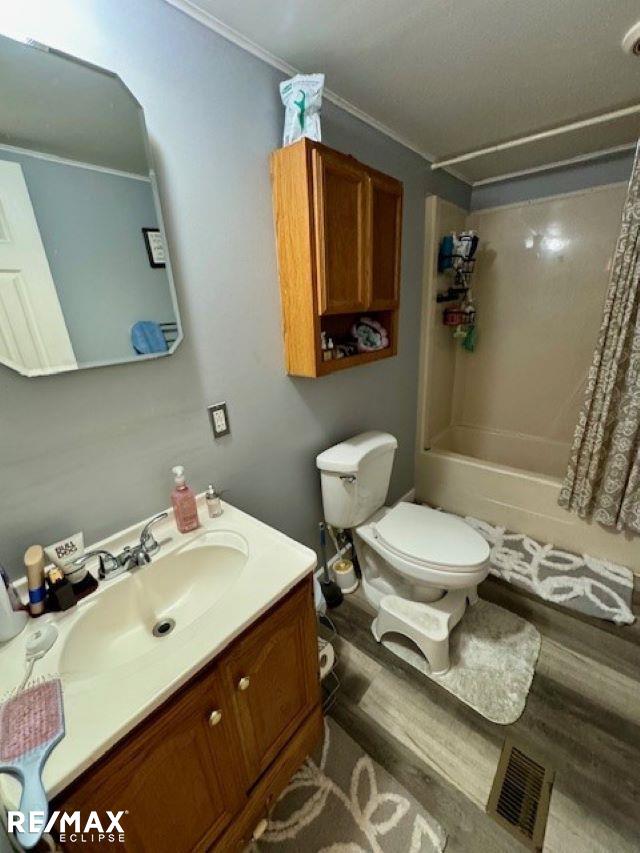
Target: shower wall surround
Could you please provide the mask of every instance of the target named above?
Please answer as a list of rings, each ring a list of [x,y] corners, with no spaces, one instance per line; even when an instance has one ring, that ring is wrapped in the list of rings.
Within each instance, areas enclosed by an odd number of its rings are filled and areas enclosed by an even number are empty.
[[[452,229],[475,228],[481,237],[472,287],[478,310],[478,338],[475,353],[466,353],[441,321],[442,304],[436,304],[432,290],[446,288],[445,276],[436,276],[434,246],[427,246],[431,275],[426,276],[425,314],[429,318],[422,349],[423,377],[419,425],[421,446],[416,465],[416,493],[418,498],[463,515],[471,515],[565,549],[615,561],[640,573],[640,560],[637,538],[609,531],[581,519],[558,506],[560,487],[568,462],[570,446],[599,329],[610,264],[620,227],[626,182],[467,213],[456,205],[434,198],[427,200],[427,233],[435,236],[433,242]]]
[[[573,194],[474,212],[468,218],[468,227],[479,231],[481,247],[474,277],[474,292],[478,305],[481,342],[469,358],[462,351],[457,354],[454,399],[454,422],[469,426],[522,434],[567,444],[567,452],[583,400],[584,384],[601,322],[602,306],[608,283],[610,262],[619,231],[622,206],[627,193],[624,183]],[[553,473],[563,477],[564,469]]]
[[[374,428],[391,431],[401,442],[390,493],[395,497],[413,486],[414,452],[425,192],[434,192],[468,208],[470,187],[446,175],[430,172],[424,159],[328,102],[323,106],[323,140],[402,180],[405,194],[400,352],[396,358],[313,382],[287,377],[283,372],[279,298],[268,164],[268,153],[281,144],[283,114],[277,87],[284,75],[160,0],[94,0],[85,4],[69,0],[27,0],[12,7],[11,20],[2,22],[8,35],[24,34],[118,73],[143,106],[157,169],[186,340],[171,359],[29,380],[0,367],[0,559],[17,576],[25,547],[35,541],[46,544],[83,528],[87,543],[167,506],[173,464],[185,464],[194,487],[202,490],[212,479],[228,492],[228,500],[300,540],[315,546],[316,524],[321,512],[318,479],[313,462],[316,452],[357,431]],[[233,434],[213,444],[205,406],[222,398],[228,402]]]

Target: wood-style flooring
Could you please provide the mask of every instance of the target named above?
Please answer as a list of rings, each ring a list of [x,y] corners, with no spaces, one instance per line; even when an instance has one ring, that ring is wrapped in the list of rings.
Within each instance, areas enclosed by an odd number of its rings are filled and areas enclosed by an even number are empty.
[[[370,631],[371,616],[361,596],[352,596],[331,613],[340,635],[335,643],[342,686],[331,714],[367,752],[401,782],[424,807],[441,822],[448,834],[447,853],[499,853],[526,849],[484,812],[504,739],[508,733],[556,769],[544,846],[548,853],[628,853],[640,851],[640,624],[619,627],[556,607],[490,578],[479,587],[480,596],[513,611],[536,625],[542,636],[542,646],[525,711],[517,722],[509,726],[493,724],[374,641]]]

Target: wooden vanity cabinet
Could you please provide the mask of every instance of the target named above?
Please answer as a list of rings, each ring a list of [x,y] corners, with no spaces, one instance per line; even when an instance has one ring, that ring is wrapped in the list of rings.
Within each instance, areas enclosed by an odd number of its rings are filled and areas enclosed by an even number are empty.
[[[215,660],[58,797],[52,807],[68,811],[80,810],[85,819],[89,811],[124,810],[125,843],[63,842],[64,850],[102,851],[116,850],[134,853],[182,853],[211,850],[242,850],[249,842],[255,825],[266,814],[299,765],[322,738],[322,727],[314,605],[310,579],[305,580],[252,626]]]
[[[274,151],[270,159],[282,310],[286,368],[289,374],[314,377],[394,355],[397,351],[397,318],[399,303],[403,189],[401,182],[361,163],[354,158],[307,139],[301,139],[297,143]],[[383,350],[324,361],[321,348],[321,332],[328,336],[343,335],[357,319],[365,314],[379,320],[389,333],[390,345]]]

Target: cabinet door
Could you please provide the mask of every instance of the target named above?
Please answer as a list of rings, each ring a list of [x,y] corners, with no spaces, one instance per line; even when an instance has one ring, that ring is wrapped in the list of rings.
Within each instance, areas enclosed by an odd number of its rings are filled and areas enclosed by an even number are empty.
[[[253,629],[248,636],[240,641],[221,665],[229,691],[233,693],[242,739],[242,747],[250,785],[254,783],[290,739],[294,732],[319,701],[318,651],[311,583],[306,583],[294,591],[287,600]]]
[[[394,179],[375,173],[370,174],[371,202],[371,253],[368,308],[374,310],[392,309],[398,307],[399,297],[402,217],[402,184]]]
[[[224,696],[218,673],[211,674],[189,689],[186,695],[141,732],[134,735],[84,782],[69,794],[58,807],[68,810],[79,809],[84,817],[94,808],[103,817],[106,811],[127,810],[121,822],[125,833],[125,844],[108,842],[64,844],[66,850],[98,851],[113,850],[137,853],[178,853],[206,850],[229,823],[245,802],[243,778],[237,772],[241,757],[231,706]]]
[[[368,179],[363,167],[346,157],[324,149],[315,148],[312,152],[316,264],[319,310],[321,314],[349,313],[365,310],[367,301],[368,203]]]

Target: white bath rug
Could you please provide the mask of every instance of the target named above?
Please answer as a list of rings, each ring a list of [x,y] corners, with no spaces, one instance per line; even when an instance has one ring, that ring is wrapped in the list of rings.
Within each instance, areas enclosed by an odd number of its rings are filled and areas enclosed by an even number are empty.
[[[543,545],[523,534],[507,532],[505,528],[466,516],[465,521],[475,528],[491,545],[491,574],[517,586],[523,587],[544,599],[588,615],[602,618],[620,625],[633,623],[635,619],[631,610],[633,587],[633,574],[630,569],[587,555],[579,555],[558,549],[550,544]]]
[[[520,617],[492,603],[481,600],[468,608],[461,621],[450,634],[450,670],[442,676],[431,675],[427,661],[411,642],[396,634],[383,638],[382,644],[492,722],[506,725],[514,722],[522,715],[533,677],[541,643],[540,635],[535,627]]]

